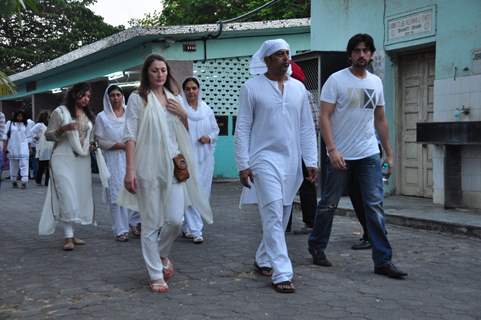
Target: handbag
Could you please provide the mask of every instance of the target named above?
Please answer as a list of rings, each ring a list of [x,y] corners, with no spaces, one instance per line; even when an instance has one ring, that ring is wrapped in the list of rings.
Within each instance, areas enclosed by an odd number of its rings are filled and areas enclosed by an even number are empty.
[[[183,182],[189,179],[190,175],[187,167],[187,163],[184,156],[182,154],[178,154],[177,156],[173,158],[174,168],[174,176],[178,181],[179,182]]]

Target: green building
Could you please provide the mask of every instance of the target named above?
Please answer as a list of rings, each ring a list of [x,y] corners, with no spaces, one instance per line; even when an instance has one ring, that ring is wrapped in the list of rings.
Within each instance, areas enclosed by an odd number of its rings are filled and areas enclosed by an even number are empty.
[[[311,0],[311,49],[319,54],[321,63],[323,53],[343,52],[350,37],[358,33],[367,33],[373,36],[377,50],[373,65],[374,72],[383,78],[387,113],[390,125],[390,138],[396,155],[396,173],[388,188],[393,194],[432,198],[433,202],[449,207],[464,207],[481,208],[481,0],[416,0],[396,1],[374,0]]]

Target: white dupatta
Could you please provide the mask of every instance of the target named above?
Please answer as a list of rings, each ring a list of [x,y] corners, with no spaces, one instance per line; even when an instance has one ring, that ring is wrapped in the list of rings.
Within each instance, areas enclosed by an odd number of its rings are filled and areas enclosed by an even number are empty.
[[[150,91],[147,104],[144,108],[137,135],[135,153],[137,186],[143,190],[132,195],[123,187],[116,202],[121,206],[140,212],[143,225],[147,223],[150,227],[159,228],[163,226],[170,198],[171,186],[174,181],[173,172],[173,161],[170,156],[167,139],[169,127],[168,112],[160,103],[154,94]],[[197,173],[191,147],[190,136],[178,117],[173,117],[173,130],[180,151],[185,157],[190,175],[190,177],[185,183],[187,191],[187,196],[192,204],[196,208],[208,224],[213,222],[212,213],[209,203],[202,195],[197,184]],[[166,98],[178,100],[172,93],[165,89]]]

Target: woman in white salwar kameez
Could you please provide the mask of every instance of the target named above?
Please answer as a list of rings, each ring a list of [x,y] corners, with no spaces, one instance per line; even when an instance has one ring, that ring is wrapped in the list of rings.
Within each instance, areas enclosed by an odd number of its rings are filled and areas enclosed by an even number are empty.
[[[97,115],[94,130],[95,138],[103,152],[106,164],[110,173],[109,186],[106,191],[106,196],[110,209],[112,215],[113,223],[112,229],[116,240],[120,242],[124,242],[128,241],[129,225],[134,237],[140,237],[140,217],[139,213],[120,206],[116,203],[119,191],[122,187],[125,174],[125,144],[123,141],[123,136],[125,124],[125,101],[122,89],[116,85],[110,85],[106,90],[103,99],[103,111]]]
[[[126,115],[125,135],[127,162],[124,184],[127,191],[122,190],[118,200],[119,204],[140,212],[142,222],[141,237],[142,252],[150,279],[150,288],[152,292],[163,293],[168,291],[167,280],[172,277],[174,270],[172,262],[169,256],[173,242],[180,232],[185,208],[189,205],[194,205],[209,224],[212,222],[212,213],[208,203],[201,194],[196,183],[196,171],[190,143],[190,138],[186,129],[187,123],[187,114],[176,96],[180,93],[166,61],[163,57],[153,54],[146,58],[141,73],[141,83],[138,91],[130,94]],[[178,172],[186,164],[191,177],[186,180]]]
[[[48,235],[54,233],[56,222],[62,222],[64,227],[64,250],[69,251],[73,250],[75,245],[85,245],[84,241],[74,237],[73,223],[79,223],[83,225],[92,224],[94,220],[94,208],[92,191],[91,159],[90,157],[93,124],[94,117],[88,107],[91,95],[91,90],[88,83],[80,83],[75,85],[67,92],[65,104],[58,107],[52,112],[45,135],[48,141],[55,141],[50,163],[50,180],[39,226],[39,235]]]
[[[10,177],[13,188],[18,188],[17,176],[20,171],[21,181],[21,189],[26,189],[29,177],[29,159],[31,135],[30,130],[27,124],[27,118],[24,111],[16,111],[11,121],[6,124],[7,135],[7,145],[6,150],[9,161],[10,173]]]
[[[219,133],[219,129],[212,109],[202,100],[199,81],[195,77],[190,77],[185,79],[182,85],[185,99],[183,99],[183,106],[187,110],[189,130],[198,171],[198,179],[199,187],[208,200],[210,197],[214,168],[214,159],[215,143]],[[203,233],[203,224],[201,216],[194,207],[190,206],[185,210],[183,229],[184,236],[189,239],[192,239],[193,243],[198,244],[204,242]]]

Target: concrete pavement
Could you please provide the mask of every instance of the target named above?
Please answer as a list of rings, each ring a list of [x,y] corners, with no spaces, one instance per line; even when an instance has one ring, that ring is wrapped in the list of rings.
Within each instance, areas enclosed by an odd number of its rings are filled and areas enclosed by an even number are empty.
[[[297,292],[289,296],[273,292],[269,280],[254,273],[252,265],[255,250],[261,235],[259,218],[254,206],[241,211],[238,207],[239,186],[235,183],[218,183],[213,186],[212,203],[215,215],[215,224],[206,227],[204,244],[198,246],[180,237],[174,245],[172,256],[177,272],[170,283],[170,292],[164,295],[152,294],[147,287],[147,275],[141,255],[139,240],[132,239],[127,243],[114,242],[111,230],[111,219],[105,205],[101,203],[99,185],[96,181],[95,192],[98,226],[82,226],[76,228],[76,235],[86,240],[87,246],[77,248],[72,252],[62,251],[62,233],[60,229],[52,237],[38,237],[37,226],[46,188],[29,185],[27,190],[11,189],[10,184],[2,183],[0,194],[0,214],[3,218],[0,224],[0,319],[262,319],[481,319],[481,240],[477,238],[388,225],[389,237],[394,250],[394,263],[410,274],[406,281],[393,280],[374,274],[369,251],[352,251],[349,246],[358,240],[361,230],[355,219],[337,216],[327,253],[334,265],[331,269],[313,266],[306,248],[308,236],[288,234],[287,238],[289,251],[294,264]],[[293,229],[300,227],[300,215],[296,213]]]

